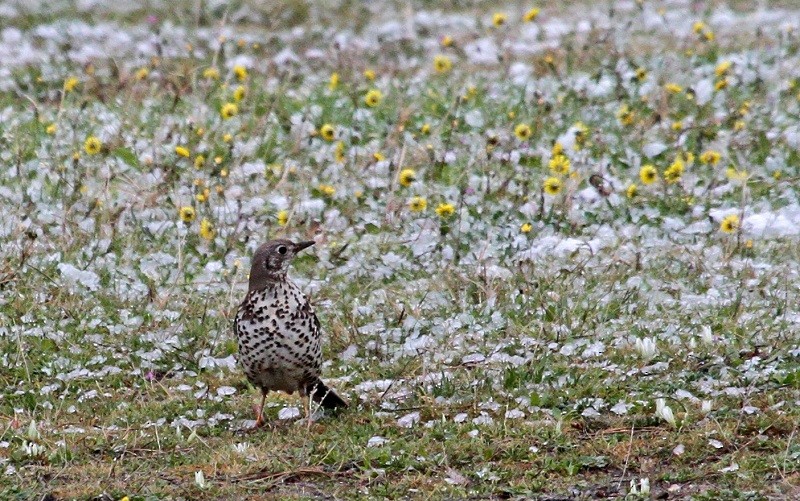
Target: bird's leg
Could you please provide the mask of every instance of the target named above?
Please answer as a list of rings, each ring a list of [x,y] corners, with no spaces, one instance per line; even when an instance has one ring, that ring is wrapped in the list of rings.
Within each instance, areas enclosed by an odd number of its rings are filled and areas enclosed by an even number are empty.
[[[311,397],[309,393],[304,396],[304,403],[305,411],[307,422],[307,430],[310,431],[312,421],[311,410]]]
[[[256,410],[257,417],[256,422],[254,428],[258,428],[264,425],[265,423],[263,416],[263,409],[265,402],[266,396],[266,392],[262,391],[262,397],[260,406]]]

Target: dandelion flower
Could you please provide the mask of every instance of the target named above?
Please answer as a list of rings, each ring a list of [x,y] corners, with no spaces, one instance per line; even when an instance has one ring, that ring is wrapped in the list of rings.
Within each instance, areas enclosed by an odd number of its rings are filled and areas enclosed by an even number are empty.
[[[719,91],[724,89],[728,86],[729,82],[727,78],[722,78],[716,82],[714,87],[716,91]]]
[[[202,238],[206,240],[212,240],[216,234],[216,231],[212,223],[208,219],[204,218],[201,221],[200,226],[199,233]]]
[[[336,137],[336,131],[331,124],[322,124],[322,127],[319,128],[319,135],[325,140],[329,142],[333,141]]]
[[[430,131],[431,127],[429,123],[425,123],[420,127],[420,131],[421,133],[426,135],[430,133]]]
[[[424,197],[416,196],[411,198],[408,204],[409,208],[413,212],[420,212],[424,211],[427,207],[427,201]]]
[[[716,66],[715,71],[715,76],[718,78],[722,77],[727,74],[730,69],[732,65],[732,61],[726,60],[721,62]]]
[[[100,152],[102,145],[100,139],[94,136],[90,136],[85,140],[84,147],[85,152],[89,155],[94,155]]]
[[[740,225],[740,220],[738,216],[734,214],[727,216],[721,221],[720,230],[725,233],[729,234],[735,232],[739,229]]]
[[[179,216],[181,220],[185,223],[190,223],[195,220],[196,214],[195,209],[190,206],[184,206],[179,209]]]
[[[704,164],[710,164],[714,166],[718,164],[721,159],[721,153],[717,151],[713,150],[707,150],[700,155],[700,161]]]
[[[287,210],[280,210],[277,214],[277,222],[279,226],[286,226],[288,222],[288,220],[289,214]]]
[[[238,81],[242,81],[246,80],[248,76],[248,72],[247,68],[241,65],[238,65],[234,66],[233,71]]]
[[[671,94],[677,94],[683,91],[683,87],[679,85],[676,83],[671,82],[666,84],[665,83],[664,89]]]
[[[494,27],[499,27],[504,25],[508,19],[508,16],[504,14],[506,13],[500,12],[495,12],[493,16],[492,17],[492,24],[496,26]]]
[[[524,22],[532,22],[537,18],[540,13],[540,9],[538,8],[532,8],[526,12],[523,16],[523,18],[522,18]]]
[[[56,124],[52,123],[46,127],[46,133],[50,135],[56,134],[55,133],[57,129],[57,128]]]
[[[345,159],[345,147],[344,142],[340,141],[336,143],[334,154],[334,158],[337,163],[343,163]]]
[[[647,75],[647,71],[644,67],[640,67],[638,68],[637,68],[635,73],[636,77],[636,79],[640,81],[644,81],[646,79]]]
[[[631,110],[627,104],[623,104],[618,111],[616,115],[622,125],[629,126],[633,124],[635,120],[635,113]]]
[[[399,175],[399,181],[402,186],[407,187],[411,185],[416,179],[416,172],[412,169],[408,168],[402,170]]]
[[[242,85],[238,85],[233,94],[233,97],[236,102],[239,102],[243,100],[246,95],[246,90],[244,86]]]
[[[444,35],[439,43],[442,47],[451,47],[453,44],[453,39],[454,38],[449,35]]]
[[[553,145],[551,152],[552,157],[555,157],[563,154],[564,149],[562,143],[558,141],[556,141]]]
[[[202,155],[197,155],[194,160],[194,167],[197,169],[202,169],[205,164],[205,157]]]
[[[525,222],[527,223],[523,223],[520,227],[520,232],[523,233],[527,234],[527,233],[531,232],[533,227],[531,223]]]
[[[561,181],[555,177],[549,177],[544,181],[543,185],[545,193],[549,195],[556,195],[561,192],[562,185]]]
[[[215,80],[219,79],[220,75],[218,70],[214,67],[207,67],[203,72],[203,77],[207,80]]]
[[[433,67],[436,73],[443,74],[448,73],[452,68],[452,62],[450,58],[444,55],[438,55],[434,57]]]
[[[376,89],[370,89],[365,96],[364,101],[367,106],[372,107],[379,105],[383,97],[382,93]]]
[[[376,162],[380,162],[385,160],[385,156],[380,152],[377,152],[373,153],[373,158]]]
[[[556,174],[563,175],[567,175],[570,171],[571,163],[569,159],[564,155],[559,154],[555,156],[550,159],[549,163],[549,167],[552,172]]]
[[[674,162],[664,171],[664,177],[665,181],[669,184],[674,183],[680,180],[683,174],[685,168],[685,164],[680,158],[676,158]]]
[[[146,79],[149,74],[149,70],[147,68],[143,67],[136,71],[135,75],[135,79],[138,80],[142,80]]]
[[[530,126],[526,124],[521,123],[516,126],[514,130],[514,134],[521,140],[527,140],[531,135],[531,130]]]
[[[648,164],[641,167],[639,174],[640,179],[644,185],[649,185],[655,182],[658,178],[658,173],[656,169],[653,165]]]
[[[435,212],[443,219],[451,216],[455,213],[455,208],[452,204],[448,203],[441,203],[436,207]]]
[[[65,92],[70,92],[74,90],[79,83],[79,81],[76,77],[72,76],[70,77],[69,77],[64,81],[63,88]]]
[[[336,192],[335,188],[331,185],[325,184],[320,184],[318,187],[318,191],[322,194],[327,197],[332,197],[334,196]]]
[[[230,103],[230,102],[223,105],[220,111],[220,114],[223,119],[229,119],[238,114],[238,106],[234,103]]]
[[[340,81],[340,77],[338,73],[336,72],[335,72],[330,75],[328,87],[331,91],[335,90],[338,86]]]
[[[178,156],[182,157],[187,158],[190,156],[190,151],[186,147],[180,146],[176,146],[175,148],[175,152]]]
[[[638,188],[636,184],[631,184],[627,187],[626,192],[626,194],[627,198],[631,199],[636,197],[638,190]]]
[[[742,182],[748,179],[748,174],[747,170],[740,170],[730,165],[726,170],[726,176],[729,180],[738,182]]]
[[[374,70],[370,69],[366,69],[363,73],[364,78],[369,81],[374,81],[376,77],[376,73]]]

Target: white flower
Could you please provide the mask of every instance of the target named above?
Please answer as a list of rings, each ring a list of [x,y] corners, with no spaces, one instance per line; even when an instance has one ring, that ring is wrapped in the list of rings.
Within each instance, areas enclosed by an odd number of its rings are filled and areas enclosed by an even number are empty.
[[[196,472],[195,473],[195,482],[197,486],[201,489],[205,489],[208,485],[205,479],[203,471],[198,471]]]
[[[699,335],[700,338],[703,343],[710,345],[713,343],[713,334],[710,326],[705,325],[707,326],[703,326]]]
[[[649,337],[647,338],[637,338],[635,345],[636,349],[640,354],[645,361],[649,360],[655,357],[658,353],[658,349],[655,340]]]
[[[656,408],[655,415],[668,423],[672,426],[676,426],[676,419],[672,410],[669,406],[666,405],[665,399],[660,398],[656,400]]]

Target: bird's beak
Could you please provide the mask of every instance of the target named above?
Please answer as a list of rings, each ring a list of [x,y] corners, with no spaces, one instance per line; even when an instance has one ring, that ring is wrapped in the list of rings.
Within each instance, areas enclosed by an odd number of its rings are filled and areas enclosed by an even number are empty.
[[[315,244],[315,241],[311,240],[313,241],[308,241],[297,243],[295,247],[295,252],[298,252],[311,246]]]

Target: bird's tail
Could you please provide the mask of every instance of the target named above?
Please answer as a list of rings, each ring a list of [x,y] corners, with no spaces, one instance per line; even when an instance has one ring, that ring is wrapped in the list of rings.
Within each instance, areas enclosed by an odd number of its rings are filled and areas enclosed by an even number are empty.
[[[324,384],[323,381],[318,378],[317,379],[307,384],[305,390],[306,394],[310,396],[311,400],[318,404],[325,409],[332,409],[345,408],[348,406],[346,402],[331,389]]]

